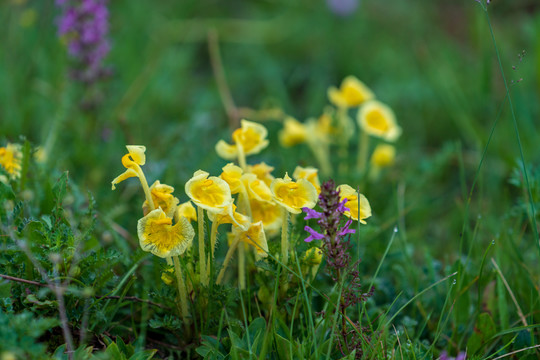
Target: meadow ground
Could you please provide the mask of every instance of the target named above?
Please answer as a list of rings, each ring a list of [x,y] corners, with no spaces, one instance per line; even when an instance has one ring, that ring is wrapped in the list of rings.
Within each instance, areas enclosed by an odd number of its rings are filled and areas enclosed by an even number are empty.
[[[394,0],[204,1],[161,2],[82,0],[7,0],[0,7],[0,359],[357,359],[540,359],[540,249],[538,208],[540,199],[540,36],[540,7],[535,0],[451,1]]]

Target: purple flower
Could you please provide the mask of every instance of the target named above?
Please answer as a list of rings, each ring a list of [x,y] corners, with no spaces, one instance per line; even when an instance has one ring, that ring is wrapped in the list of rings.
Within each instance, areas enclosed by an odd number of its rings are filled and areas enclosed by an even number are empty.
[[[106,4],[107,0],[56,0],[56,4],[62,11],[61,17],[57,20],[58,30],[58,35],[66,38],[68,43],[68,53],[73,60],[72,74],[74,79],[86,83],[93,83],[108,75],[110,71],[103,65],[103,60],[110,50],[110,44],[107,36],[109,28],[108,21],[109,13]]]
[[[323,214],[312,209],[305,207],[301,209],[308,215],[305,218],[304,216],[304,220],[315,219],[319,219],[322,215]]]
[[[457,356],[454,358],[455,357],[450,357],[446,351],[445,349],[440,355],[439,360],[466,360],[466,353],[464,352],[459,352]]]
[[[320,240],[324,238],[325,236],[326,235],[317,232],[310,227],[305,225],[304,230],[310,233],[310,236],[304,240],[306,241],[304,242],[310,242],[314,240]]]
[[[327,5],[330,9],[335,14],[343,17],[351,15],[355,12],[358,7],[359,0],[327,0]]]

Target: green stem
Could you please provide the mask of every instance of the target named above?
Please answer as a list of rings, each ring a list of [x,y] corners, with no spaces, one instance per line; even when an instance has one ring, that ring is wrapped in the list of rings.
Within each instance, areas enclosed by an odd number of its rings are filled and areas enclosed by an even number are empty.
[[[198,237],[199,245],[198,243],[199,251],[200,277],[200,280],[203,285],[208,285],[208,278],[206,268],[205,242],[204,229],[204,209],[198,205]]]
[[[222,267],[219,274],[218,275],[216,282],[217,285],[221,284],[222,281],[226,270],[231,259],[233,254],[237,247],[240,239],[241,238],[237,235],[234,240],[229,249],[224,260]]]
[[[136,172],[137,172],[139,176],[138,176],[144,191],[146,199],[149,205],[151,211],[155,209],[155,207],[147,181],[145,176],[142,170],[139,165],[136,165]]]
[[[237,146],[238,157],[239,165],[245,173],[247,165],[246,162],[246,158],[243,147],[241,144],[238,143],[236,144]]]
[[[187,298],[187,292],[183,277],[182,272],[179,261],[179,257],[175,256],[173,259],[174,263],[175,275],[177,280],[177,284],[180,304],[180,312],[187,329],[189,322],[188,316],[189,310],[189,306]]]
[[[243,291],[246,287],[245,274],[245,244],[241,244],[238,248],[238,277],[239,289]]]
[[[362,131],[358,148],[357,163],[357,170],[360,174],[364,174],[366,170],[368,156],[369,146],[369,136],[366,131]]]
[[[219,224],[216,217],[214,222],[212,222],[211,233],[211,258],[213,262],[215,256],[215,254],[214,256],[217,239],[217,232]]]
[[[281,234],[281,251],[282,263],[283,265],[287,265],[288,261],[289,243],[288,245],[288,231],[289,213],[286,209],[282,209],[283,213],[282,233]]]

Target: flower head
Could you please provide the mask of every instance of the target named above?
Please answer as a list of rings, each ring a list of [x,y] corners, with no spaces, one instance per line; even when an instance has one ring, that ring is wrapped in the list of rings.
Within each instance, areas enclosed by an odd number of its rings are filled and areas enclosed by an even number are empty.
[[[241,151],[246,155],[256,154],[268,146],[269,142],[266,138],[267,136],[267,130],[263,125],[253,122],[245,120],[241,120],[241,128],[235,130],[232,135],[233,144],[229,144],[222,140],[219,141],[216,145],[216,151],[219,156],[227,160],[233,160],[238,158],[239,154],[239,147],[241,147]]]
[[[197,170],[192,177],[185,185],[185,192],[196,205],[209,211],[219,213],[232,202],[231,192],[228,184],[220,178],[213,176],[209,177],[209,173],[202,170]]]
[[[328,96],[331,103],[340,108],[345,108],[356,107],[367,101],[375,98],[373,92],[362,82],[353,76],[348,76],[343,80],[340,89],[331,86],[328,90]]]
[[[284,178],[276,178],[271,184],[270,188],[275,201],[282,206],[289,212],[297,214],[301,212],[303,207],[312,208],[317,204],[317,191],[313,185],[306,179],[300,179],[295,183],[286,173]]]
[[[362,194],[360,194],[350,186],[345,184],[338,186],[338,190],[340,195],[340,202],[346,201],[344,204],[347,210],[343,212],[345,215],[354,220],[356,220],[363,224],[367,224],[365,220],[371,216],[371,208],[369,203],[366,197]]]
[[[279,140],[282,146],[289,147],[306,142],[308,138],[309,134],[308,130],[306,126],[295,119],[291,117],[287,117],[284,121],[284,125],[283,129],[279,132]]]
[[[293,173],[293,177],[295,180],[304,179],[308,180],[316,189],[318,194],[319,192],[320,194],[320,185],[321,187],[320,181],[318,177],[318,169],[317,169],[313,167],[305,167],[297,166],[294,172]]]
[[[364,131],[370,135],[381,138],[387,141],[394,142],[401,134],[402,130],[396,122],[395,116],[393,112],[389,107],[378,101],[373,100],[364,104],[359,110],[357,120],[360,127]]]
[[[371,157],[371,161],[372,165],[379,168],[391,166],[394,162],[395,156],[396,151],[394,146],[387,144],[379,144],[375,149]]]
[[[161,184],[159,180],[156,180],[149,189],[152,197],[153,202],[156,208],[159,207],[165,212],[167,216],[172,218],[176,212],[176,208],[179,202],[179,199],[173,196],[174,188],[171,186],[165,184]],[[146,200],[143,204],[143,214],[146,215],[150,210],[150,206]]]
[[[22,166],[21,167],[22,159],[21,145],[8,143],[5,147],[0,147],[0,164],[6,171],[11,179],[14,179],[20,177]]]
[[[122,163],[127,170],[112,181],[112,190],[115,190],[115,185],[129,178],[134,177],[140,177],[142,172],[140,166],[144,165],[146,160],[145,153],[146,148],[143,146],[133,145],[129,145],[125,147],[128,149],[128,153],[122,157]]]
[[[163,258],[180,255],[190,246],[194,237],[195,233],[193,228],[189,222],[185,217],[181,217],[175,225],[172,225],[172,219],[166,216],[165,212],[159,208],[150,212],[144,217],[139,220],[137,229],[141,248],[145,251],[148,251],[155,255]]]
[[[222,168],[223,172],[220,176],[220,178],[227,182],[230,188],[232,194],[239,193],[243,191],[243,183],[241,180],[243,173],[242,169],[238,166],[234,165],[232,162]]]

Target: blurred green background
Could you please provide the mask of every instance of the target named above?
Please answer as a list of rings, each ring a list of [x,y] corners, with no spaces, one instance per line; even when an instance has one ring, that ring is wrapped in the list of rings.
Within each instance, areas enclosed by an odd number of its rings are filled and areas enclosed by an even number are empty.
[[[494,227],[513,203],[512,197],[521,192],[507,184],[519,151],[502,78],[485,15],[477,1],[359,1],[357,9],[346,16],[337,15],[325,1],[205,1],[155,2],[110,1],[110,35],[113,48],[105,63],[113,68],[113,76],[99,85],[101,101],[95,111],[85,112],[78,105],[86,89],[69,81],[65,42],[57,37],[55,22],[60,13],[52,1],[11,0],[0,4],[1,41],[0,46],[0,117],[2,142],[17,141],[22,134],[36,145],[52,144],[49,167],[68,171],[79,185],[94,192],[101,210],[108,211],[124,200],[137,204],[142,200],[135,182],[112,194],[109,182],[122,171],[120,160],[126,143],[147,145],[148,164],[145,169],[150,182],[158,178],[182,191],[184,182],[200,167],[216,174],[225,163],[212,151],[217,140],[230,137],[226,113],[220,99],[209,56],[208,33],[213,30],[218,36],[223,68],[236,106],[258,109],[279,106],[284,112],[302,120],[320,115],[327,103],[326,88],[339,84],[346,75],[355,75],[371,87],[379,99],[393,107],[404,133],[397,143],[399,161],[382,182],[366,188],[377,222],[391,224],[397,217],[396,194],[402,190],[410,230],[421,243],[430,243],[434,237],[441,246],[457,236],[463,220],[463,204],[494,122],[499,119],[481,172],[478,198],[471,213],[490,212]],[[488,8],[503,66],[511,90],[526,160],[538,164],[540,135],[535,126],[539,115],[540,59],[540,6],[533,0],[506,1],[494,0]],[[269,122],[271,147],[251,161],[262,159],[275,166],[278,177],[298,164],[315,164],[308,150],[301,146],[292,150],[282,149],[276,140],[280,122]],[[337,180],[354,182],[354,177],[342,173]],[[126,216],[121,222],[136,223],[132,216]]]

